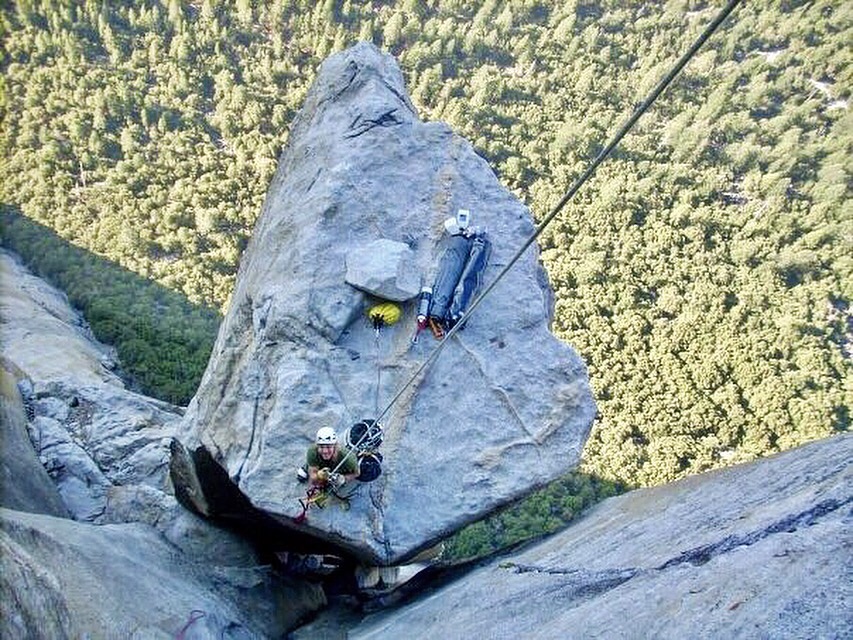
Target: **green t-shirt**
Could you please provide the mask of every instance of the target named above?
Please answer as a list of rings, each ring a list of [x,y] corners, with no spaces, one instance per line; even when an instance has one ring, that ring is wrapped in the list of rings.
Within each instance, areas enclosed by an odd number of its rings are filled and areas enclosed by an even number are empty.
[[[331,470],[335,469],[347,453],[339,447],[335,455],[332,460],[328,461],[321,458],[318,452],[316,444],[312,444],[308,449],[306,459],[309,467],[326,468]],[[356,473],[358,469],[357,464],[356,453],[349,455],[338,470],[339,473],[346,475]]]

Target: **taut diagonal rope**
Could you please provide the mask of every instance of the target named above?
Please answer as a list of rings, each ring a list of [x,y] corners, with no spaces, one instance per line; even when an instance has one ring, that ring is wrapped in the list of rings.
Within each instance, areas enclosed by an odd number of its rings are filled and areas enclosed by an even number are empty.
[[[559,201],[538,225],[535,231],[522,245],[493,281],[474,299],[460,322],[453,326],[428,357],[394,396],[376,418],[377,423],[383,418],[408,388],[437,358],[449,340],[467,321],[483,300],[514,265],[528,248],[541,234],[613,150],[695,54],[742,0],[730,0],[692,45],[679,59],[621,126],[606,145]]]

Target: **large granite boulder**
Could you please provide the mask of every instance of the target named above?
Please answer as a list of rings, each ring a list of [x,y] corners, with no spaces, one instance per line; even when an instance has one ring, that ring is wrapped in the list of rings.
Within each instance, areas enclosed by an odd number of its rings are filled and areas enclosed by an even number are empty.
[[[415,255],[406,243],[386,239],[380,239],[365,246],[354,249],[347,256],[346,282],[361,290],[386,300],[401,302],[415,297],[420,291],[420,276],[415,267]]]
[[[319,427],[343,428],[385,412],[384,473],[373,483],[361,486],[347,511],[336,506],[314,511],[299,529],[371,564],[398,564],[467,523],[575,468],[596,410],[583,363],[572,349],[549,333],[552,297],[535,248],[529,250],[472,315],[464,330],[455,334],[429,368],[388,405],[438,345],[430,336],[412,345],[417,300],[402,302],[403,319],[376,339],[364,312],[376,300],[347,281],[348,259],[381,240],[407,244],[422,285],[431,285],[444,231],[443,222],[462,207],[471,211],[472,225],[486,229],[494,247],[484,279],[488,284],[535,229],[529,210],[504,188],[470,144],[441,123],[420,122],[408,97],[396,62],[371,45],[361,44],[329,58],[322,66],[292,131],[238,274],[235,291],[202,383],[187,411],[180,438],[188,455],[214,460],[252,505],[292,529],[306,488],[295,481],[295,471]],[[187,490],[201,512],[210,512],[218,475],[199,471]]]
[[[767,459],[651,489],[639,490],[603,502],[576,524],[519,554],[502,558],[396,611],[372,616],[347,634],[352,640],[487,636],[494,639],[535,638],[853,638],[853,566],[851,562],[851,503],[853,499],[853,434],[823,440]]]

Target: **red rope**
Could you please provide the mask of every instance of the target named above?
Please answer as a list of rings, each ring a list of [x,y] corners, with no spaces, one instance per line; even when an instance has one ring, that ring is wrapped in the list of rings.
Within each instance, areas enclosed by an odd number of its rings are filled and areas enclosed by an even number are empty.
[[[296,524],[302,524],[307,518],[307,511],[312,503],[316,502],[317,498],[315,496],[323,491],[323,488],[316,486],[311,486],[306,492],[306,498],[300,501],[303,511],[293,519]]]
[[[205,612],[198,610],[191,610],[189,619],[177,634],[174,640],[184,640],[186,632],[189,628],[193,624],[200,619],[206,616]]]

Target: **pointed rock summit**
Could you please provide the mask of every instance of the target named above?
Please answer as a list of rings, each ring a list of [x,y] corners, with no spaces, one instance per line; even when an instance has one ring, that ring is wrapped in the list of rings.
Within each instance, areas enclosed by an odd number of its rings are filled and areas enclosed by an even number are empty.
[[[394,58],[366,43],[330,57],[322,66],[296,121],[240,268],[233,297],[200,388],[187,411],[172,464],[180,495],[206,514],[215,516],[224,478],[257,508],[284,526],[371,564],[402,563],[462,526],[576,467],[596,410],[584,364],[574,352],[550,333],[552,295],[534,247],[519,260],[414,382],[405,387],[439,343],[426,331],[414,345],[418,287],[432,285],[445,234],[444,221],[462,208],[471,211],[471,225],[487,232],[493,248],[483,279],[487,286],[535,229],[530,212],[497,179],[487,162],[445,124],[419,121]],[[294,525],[306,487],[294,475],[319,427],[332,426],[340,433],[354,423],[384,413],[383,474],[371,483],[355,483],[348,510],[333,500],[323,509],[310,509],[306,523]],[[400,302],[401,319],[376,336],[365,311],[379,300],[352,281],[359,271],[370,281],[377,266],[364,253],[386,245],[396,247],[379,282]]]

